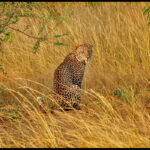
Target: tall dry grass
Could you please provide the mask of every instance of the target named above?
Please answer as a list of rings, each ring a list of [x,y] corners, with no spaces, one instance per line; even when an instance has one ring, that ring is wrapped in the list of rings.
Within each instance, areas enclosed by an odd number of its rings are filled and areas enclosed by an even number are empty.
[[[150,129],[149,102],[150,98],[149,89],[150,48],[149,29],[147,25],[147,19],[143,15],[142,8],[150,4],[145,2],[127,2],[123,3],[115,2],[111,2],[83,3],[79,2],[73,3],[64,2],[62,3],[55,3],[58,12],[65,17],[65,21],[53,31],[48,32],[55,27],[55,22],[51,21],[46,25],[46,30],[50,38],[48,42],[42,42],[36,54],[34,54],[32,48],[35,41],[17,32],[15,37],[12,43],[4,43],[3,47],[3,51],[0,55],[3,62],[3,66],[9,77],[0,74],[1,95],[0,100],[1,107],[0,120],[0,147],[150,147]],[[53,75],[54,71],[63,60],[66,55],[74,49],[74,46],[83,43],[89,43],[93,45],[93,55],[92,60],[87,66],[83,82],[82,93],[81,111],[61,112],[57,111],[50,113],[51,108],[55,101],[51,95],[51,91],[53,80]],[[27,31],[31,34],[37,35],[39,25],[34,18],[29,18],[25,20],[23,18],[18,24],[13,26],[21,29],[26,23],[30,23],[33,31]],[[65,33],[68,32],[70,35],[60,38],[67,46],[56,46],[50,42],[55,40],[52,36]],[[43,3],[41,10],[35,13],[47,13],[45,7],[52,3]],[[44,106],[40,106],[37,96],[42,96],[45,102]],[[71,16],[64,15],[73,10]],[[44,107],[42,110],[38,107]]]

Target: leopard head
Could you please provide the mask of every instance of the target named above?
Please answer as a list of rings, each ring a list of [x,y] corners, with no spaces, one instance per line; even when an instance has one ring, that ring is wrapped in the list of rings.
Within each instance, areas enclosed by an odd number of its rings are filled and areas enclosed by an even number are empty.
[[[83,45],[76,46],[75,53],[76,59],[81,62],[84,62],[85,64],[89,62],[91,60],[92,54],[92,48],[93,46],[89,44],[81,44]]]

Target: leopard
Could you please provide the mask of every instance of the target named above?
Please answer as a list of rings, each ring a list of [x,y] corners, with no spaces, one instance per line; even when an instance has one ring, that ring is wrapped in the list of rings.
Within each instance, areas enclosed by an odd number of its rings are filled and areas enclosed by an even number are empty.
[[[77,46],[76,45],[74,50],[66,56],[62,63],[58,66],[54,72],[53,86],[53,90],[55,94],[55,99],[57,99],[59,104],[62,108],[69,107],[71,106],[77,110],[79,110],[81,109],[79,105],[79,104],[81,101],[81,91],[82,81],[83,79],[86,66],[87,63],[91,61],[92,53],[93,53],[92,50],[93,46],[90,44],[86,44],[88,43],[84,44],[82,44]]]

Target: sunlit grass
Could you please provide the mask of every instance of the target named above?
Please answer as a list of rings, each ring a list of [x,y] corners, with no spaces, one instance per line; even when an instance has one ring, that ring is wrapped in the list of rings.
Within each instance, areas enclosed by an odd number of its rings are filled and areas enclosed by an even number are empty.
[[[147,19],[143,14],[142,9],[150,3],[138,2],[134,3],[132,2],[120,3],[111,2],[83,3],[79,2],[73,3],[64,2],[62,3],[55,3],[58,13],[62,15],[66,20],[51,32],[48,32],[55,27],[55,21],[49,21],[46,27],[46,31],[49,36],[49,40],[41,43],[39,48],[36,54],[33,53],[33,46],[35,41],[17,32],[12,42],[7,42],[3,44],[3,51],[0,55],[4,69],[7,73],[7,76],[0,74],[0,143],[0,147],[66,147],[132,147],[150,147],[150,115],[149,117],[150,109],[149,79],[150,75],[150,48],[149,29],[147,25]],[[73,50],[75,46],[84,43],[89,43],[93,45],[93,55],[92,60],[86,67],[82,88],[81,111],[74,110],[66,112],[57,111],[54,109],[57,104],[52,95],[53,75],[54,71],[63,60],[67,54]],[[25,23],[30,23],[32,30],[27,33],[37,35],[39,26],[33,18],[29,18],[19,22],[15,27],[21,29]],[[65,46],[61,46],[54,45],[52,41],[57,41],[53,36],[68,33],[67,36],[61,37],[61,41],[65,42]],[[43,13],[47,14],[45,7],[52,3],[42,3],[43,11],[36,11],[37,14]],[[41,96],[45,102],[41,104],[37,97]],[[52,109],[55,112],[51,113]]]

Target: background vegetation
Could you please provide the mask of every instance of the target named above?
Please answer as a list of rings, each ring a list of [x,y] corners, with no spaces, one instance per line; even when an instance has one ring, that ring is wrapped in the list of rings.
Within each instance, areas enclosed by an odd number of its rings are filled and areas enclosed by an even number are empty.
[[[60,2],[0,2],[0,147],[150,147],[150,82],[150,42],[149,13],[150,11],[149,2]],[[53,72],[63,60],[67,54],[73,50],[75,46],[83,43],[89,43],[93,45],[93,56],[92,60],[87,66],[83,82],[82,93],[81,111],[59,112],[50,113],[56,104],[52,96]],[[43,97],[42,103],[36,98],[39,96]]]

